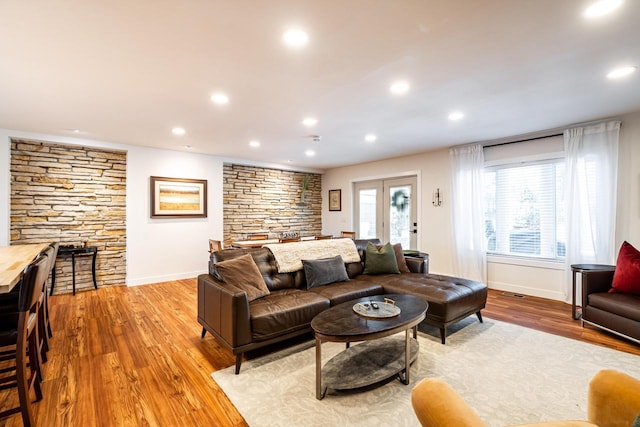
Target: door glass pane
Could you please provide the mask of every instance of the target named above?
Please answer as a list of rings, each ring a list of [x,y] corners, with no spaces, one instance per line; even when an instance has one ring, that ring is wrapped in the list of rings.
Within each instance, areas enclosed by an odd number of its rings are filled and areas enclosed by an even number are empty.
[[[390,240],[391,244],[400,243],[403,248],[411,248],[410,240],[411,226],[410,228],[411,214],[411,186],[407,185],[405,186],[392,186],[389,191],[390,199],[390,207],[389,223]]]
[[[376,238],[376,205],[377,193],[376,189],[364,189],[359,191],[359,222],[358,239],[365,239]]]

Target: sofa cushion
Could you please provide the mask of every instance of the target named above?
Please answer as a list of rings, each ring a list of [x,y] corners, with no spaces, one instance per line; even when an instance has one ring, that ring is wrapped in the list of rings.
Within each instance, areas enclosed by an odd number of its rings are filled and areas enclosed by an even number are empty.
[[[233,285],[241,289],[246,292],[249,301],[255,300],[269,294],[269,290],[255,262],[250,254],[246,254],[236,258],[220,262],[215,265],[218,273],[225,282]]]
[[[366,249],[364,274],[399,274],[400,272],[398,268],[396,257],[392,246],[388,243],[379,248],[370,242],[367,245]]]
[[[307,285],[307,289],[328,284],[349,280],[343,259],[340,255],[334,257],[315,260],[302,260]]]
[[[476,312],[485,307],[488,291],[487,285],[481,282],[456,277],[432,274],[409,273],[398,275],[389,275],[380,277],[380,281],[383,285],[385,293],[394,293],[415,295],[422,297],[429,302],[429,308],[427,312],[427,319],[438,322],[446,323],[456,319],[467,313]]]
[[[597,308],[606,312],[610,312],[625,318],[640,322],[640,296],[618,293],[593,293],[588,295],[588,305]]]
[[[334,283],[329,286],[323,286],[314,288],[310,291],[322,296],[330,300],[332,306],[351,300],[364,297],[383,294],[384,292],[382,285],[375,283],[371,283],[360,280],[350,280],[350,281],[338,283]]]
[[[250,303],[250,318],[253,341],[260,341],[283,335],[298,330],[310,327],[311,320],[318,314],[330,307],[330,300],[312,292],[295,289],[284,289],[275,291],[264,297]]]
[[[613,279],[612,286],[610,292],[628,293],[633,294],[640,295],[640,252],[625,240],[622,245],[619,252]]]

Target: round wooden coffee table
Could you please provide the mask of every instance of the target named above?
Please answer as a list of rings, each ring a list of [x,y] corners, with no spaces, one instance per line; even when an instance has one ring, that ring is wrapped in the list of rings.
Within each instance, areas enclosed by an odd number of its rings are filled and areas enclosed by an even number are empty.
[[[375,384],[398,374],[403,384],[410,384],[410,365],[416,359],[419,346],[416,337],[417,325],[425,319],[428,304],[424,299],[411,295],[392,294],[361,298],[337,305],[317,315],[311,322],[316,341],[316,399],[322,399],[328,388],[336,390],[351,390]],[[369,304],[373,301],[380,304],[384,303],[385,298],[393,299],[400,312],[397,316],[385,318],[368,317],[355,313],[353,308],[356,303]],[[335,356],[322,367],[321,354],[321,342],[346,342],[346,349]],[[405,330],[404,341],[392,338],[381,339]],[[367,341],[352,348],[348,343]],[[413,339],[409,332],[413,330]]]

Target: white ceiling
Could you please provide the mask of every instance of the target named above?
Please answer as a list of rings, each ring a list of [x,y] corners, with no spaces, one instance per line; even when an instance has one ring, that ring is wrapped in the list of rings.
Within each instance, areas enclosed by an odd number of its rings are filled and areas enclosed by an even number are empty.
[[[624,64],[640,65],[640,0],[628,0],[613,14],[591,21],[581,16],[589,0],[197,0],[169,1],[147,0],[1,0],[0,13],[0,128],[73,137],[69,129],[79,129],[82,138],[178,150],[189,144],[193,152],[301,167],[321,169],[424,151],[459,144],[514,136],[640,110],[640,72],[617,82],[604,77],[611,69]],[[311,38],[306,48],[294,50],[283,45],[281,35],[291,24],[305,28]],[[387,88],[400,77],[410,82],[410,92],[402,97],[391,96]],[[229,94],[230,104],[220,107],[210,101],[211,94],[219,89]],[[304,127],[300,121],[310,114],[320,120],[313,130]],[[457,123],[446,120],[452,110],[463,110],[466,117]],[[173,136],[170,128],[180,125],[188,132],[182,137]],[[366,143],[363,136],[372,131],[379,136],[375,143]],[[251,138],[262,141],[258,150],[247,146]],[[308,159],[303,151],[313,148],[317,155]],[[322,135],[321,142],[312,142],[310,134]]]

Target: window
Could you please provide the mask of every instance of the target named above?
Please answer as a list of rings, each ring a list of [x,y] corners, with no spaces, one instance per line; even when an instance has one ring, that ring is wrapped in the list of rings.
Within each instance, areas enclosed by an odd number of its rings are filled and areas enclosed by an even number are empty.
[[[564,160],[560,158],[544,161],[509,164],[485,168],[485,233],[487,240],[487,252],[491,254],[558,260],[565,258],[566,236],[566,221],[564,211]]]

